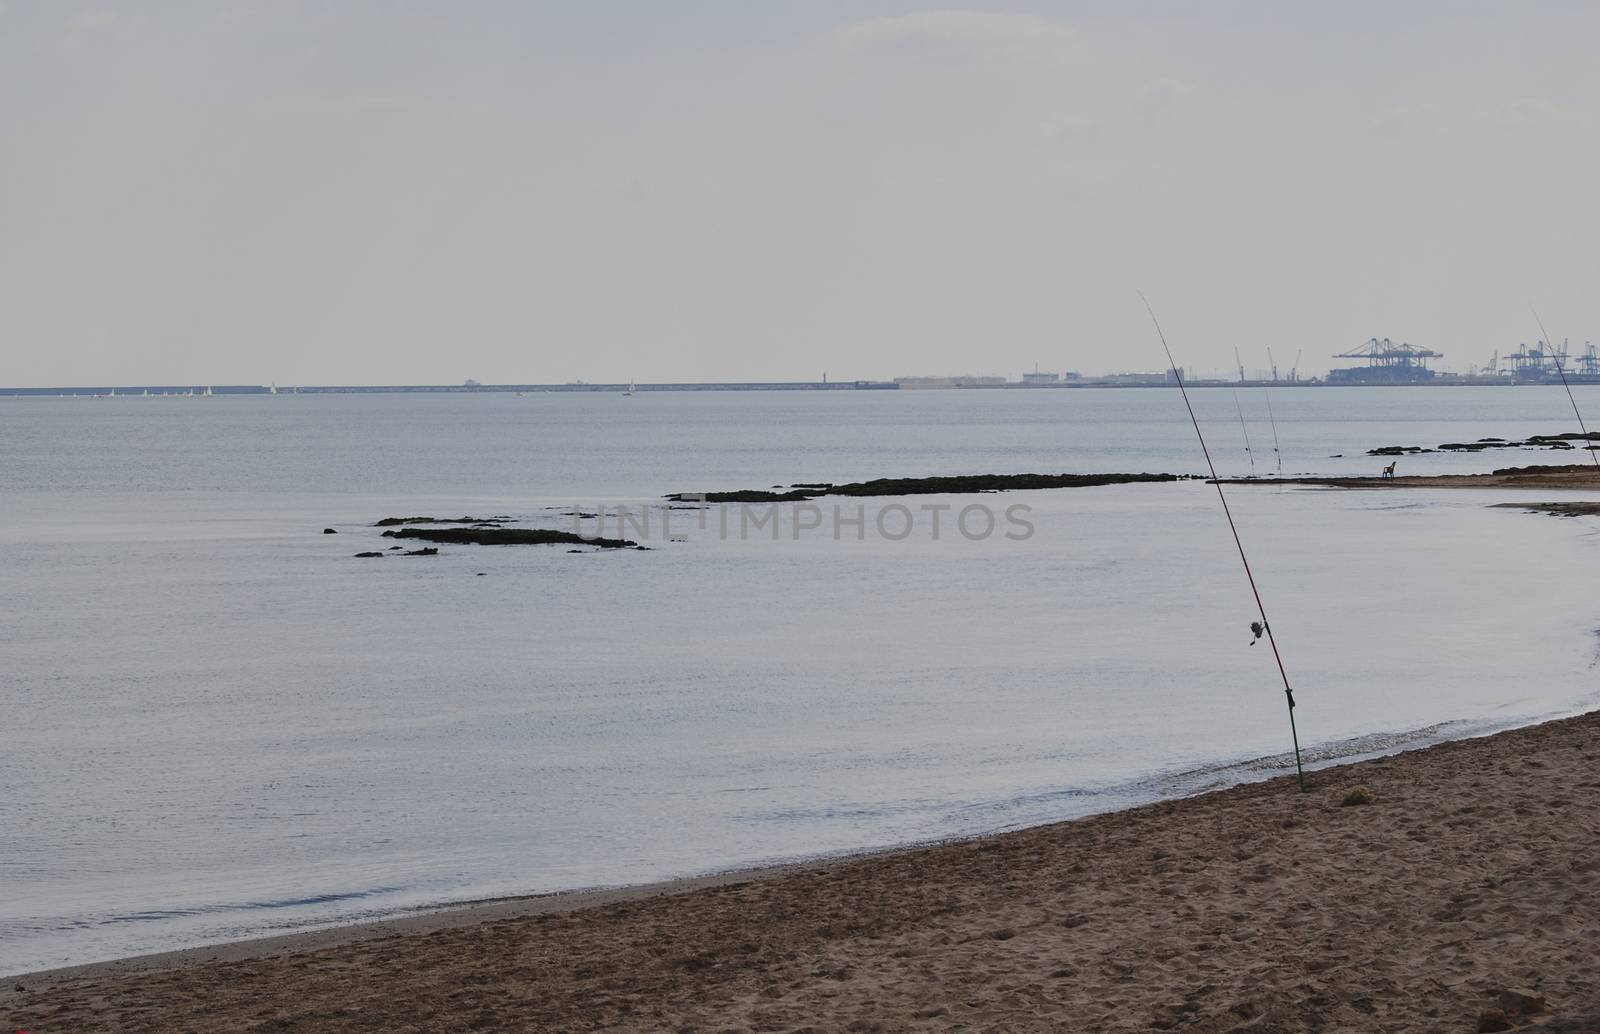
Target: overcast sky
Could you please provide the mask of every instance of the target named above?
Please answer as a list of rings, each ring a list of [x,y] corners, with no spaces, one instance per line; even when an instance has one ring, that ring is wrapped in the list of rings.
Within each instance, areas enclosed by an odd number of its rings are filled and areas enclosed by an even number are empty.
[[[1527,305],[1536,301],[1553,336],[1600,340],[1596,200],[1600,172],[1600,5],[1581,3],[1012,3],[944,8],[902,3],[683,1],[671,3],[154,3],[100,8],[0,1],[0,384],[518,382],[879,378],[915,374],[1154,370],[1164,365],[1136,293],[1146,291],[1191,371],[1265,365],[1265,350],[1317,373],[1374,334],[1431,346],[1458,370],[1537,335]]]

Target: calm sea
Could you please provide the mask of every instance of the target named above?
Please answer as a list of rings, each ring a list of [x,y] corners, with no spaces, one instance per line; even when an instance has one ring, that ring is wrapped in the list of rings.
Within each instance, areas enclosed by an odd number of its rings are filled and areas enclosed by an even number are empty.
[[[1165,390],[329,396],[0,401],[0,972],[16,972],[380,915],[442,902],[635,882],[1040,823],[1283,771],[1289,729],[1268,648],[1249,645],[1253,610],[1211,487],[1195,482],[974,496],[818,502],[817,511],[664,510],[663,493],[892,476],[998,472],[1201,471],[1180,398]],[[1372,494],[1258,487],[1231,496],[1298,694],[1301,739],[1320,761],[1484,731],[1593,706],[1599,608],[1583,587],[1599,556],[1594,524],[1488,507],[1511,493],[1408,490]],[[1267,395],[1222,389],[1194,393],[1225,472],[1376,472],[1366,449],[1576,430],[1559,388],[1278,390]],[[493,515],[589,533],[621,507],[645,527],[646,552],[445,545],[437,557],[353,559],[392,544],[370,525],[384,515]],[[1580,460],[1584,453],[1497,452],[1401,458],[1402,474]],[[1579,404],[1600,415],[1600,389],[1581,388]]]

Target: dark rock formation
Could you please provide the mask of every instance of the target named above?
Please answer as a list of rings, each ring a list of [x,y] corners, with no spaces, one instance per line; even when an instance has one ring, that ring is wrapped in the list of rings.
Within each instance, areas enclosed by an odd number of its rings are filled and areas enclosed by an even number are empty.
[[[608,548],[625,548],[637,546],[636,542],[619,538],[587,537],[564,531],[545,529],[530,529],[474,526],[466,528],[408,527],[385,533],[397,538],[412,538],[441,543],[492,545],[553,544],[587,545]]]
[[[1584,501],[1553,501],[1549,502],[1514,502],[1491,504],[1497,508],[1513,508],[1563,517],[1588,516],[1600,516],[1600,502]]]
[[[1536,465],[1502,468],[1493,470],[1491,475],[1500,476],[1539,475],[1584,474],[1594,471],[1593,464],[1566,464],[1564,465]]]
[[[425,547],[414,550],[404,551],[401,555],[408,556],[430,556],[437,555],[439,551],[436,547]]]
[[[477,518],[469,516],[458,518],[440,518],[420,516],[411,517],[387,517],[378,521],[374,526],[379,527],[389,527],[414,524],[455,524],[478,525],[494,525],[502,523],[510,518],[499,517],[485,518]]]
[[[965,494],[1019,490],[1081,487],[1140,482],[1169,482],[1190,479],[1198,475],[1133,473],[1083,474],[1028,474],[972,475],[917,478],[881,479],[858,483],[792,485],[787,491],[745,490],[704,493],[704,502],[716,503],[804,501],[822,496],[870,497],[933,494]],[[664,497],[671,502],[700,502],[700,494],[674,493]]]
[[[1436,450],[1413,446],[1387,446],[1367,451],[1368,456],[1396,456],[1410,454],[1439,452],[1478,452],[1491,449],[1532,448],[1559,449],[1571,449],[1573,441],[1600,441],[1600,432],[1591,432],[1586,436],[1581,433],[1570,433],[1555,435],[1535,435],[1522,442],[1495,437],[1485,437],[1469,443],[1456,442],[1440,444]]]
[[[324,528],[322,533],[325,535],[337,534],[336,529],[329,527]]]
[[[354,554],[354,557],[359,558],[380,558],[384,556],[384,552],[374,551],[367,551]]]

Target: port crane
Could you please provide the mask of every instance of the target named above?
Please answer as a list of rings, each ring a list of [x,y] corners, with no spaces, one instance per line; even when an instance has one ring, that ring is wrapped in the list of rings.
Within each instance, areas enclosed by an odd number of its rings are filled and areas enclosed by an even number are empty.
[[[1440,357],[1442,353],[1407,343],[1395,344],[1388,338],[1381,339],[1373,338],[1357,349],[1337,354],[1336,358],[1366,358],[1370,367],[1396,367],[1400,368],[1425,367],[1427,359]]]
[[[1440,357],[1442,353],[1428,348],[1405,343],[1396,343],[1388,338],[1371,338],[1359,348],[1337,354],[1339,358],[1366,359],[1366,366],[1330,370],[1329,383],[1352,384],[1410,384],[1430,381],[1436,374],[1426,366],[1427,360]]]
[[[1273,383],[1277,383],[1279,379],[1278,370],[1272,355],[1270,347],[1265,350],[1269,361],[1269,367],[1271,371],[1271,378]]]
[[[1240,355],[1237,347],[1234,348],[1235,353],[1236,365],[1238,373],[1238,381],[1243,384],[1247,379]]]
[[[1520,344],[1518,350],[1507,354],[1506,359],[1510,361],[1512,378],[1519,380],[1540,380],[1549,374],[1564,369],[1565,361],[1568,357],[1568,348],[1566,342],[1558,349],[1548,342],[1541,340],[1531,347],[1526,344]]]
[[[1303,355],[1303,349],[1299,349],[1294,364],[1291,368],[1289,375],[1289,380],[1293,383],[1298,382],[1298,367],[1300,360]]]

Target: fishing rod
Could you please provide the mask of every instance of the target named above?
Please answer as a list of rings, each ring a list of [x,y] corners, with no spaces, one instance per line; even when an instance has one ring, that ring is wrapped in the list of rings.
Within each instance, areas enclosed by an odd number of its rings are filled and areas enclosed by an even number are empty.
[[[1273,412],[1270,401],[1270,389],[1262,388],[1272,429],[1274,445],[1273,451],[1276,459],[1278,476],[1282,477],[1282,461],[1278,435]]]
[[[1600,453],[1594,449],[1594,442],[1589,439],[1589,435],[1569,383],[1564,372],[1561,356],[1555,355],[1555,364],[1586,442],[1586,446],[1597,469],[1600,470]],[[1551,339],[1536,310],[1530,302],[1530,309],[1543,336],[1546,347],[1554,351]]]
[[[1204,455],[1224,513],[1228,522],[1261,619],[1260,624],[1272,650],[1284,687],[1294,748],[1298,787],[1301,792],[1307,792],[1294,714],[1295,701],[1281,656],[1267,618],[1262,600],[1224,493],[1221,480],[1218,476],[1180,372],[1157,318],[1149,302],[1141,291],[1140,298],[1148,312],[1169,361],[1169,367],[1175,378]]]
[[[1251,476],[1255,477],[1255,466],[1247,428],[1236,388],[1233,395],[1245,441],[1245,449],[1250,462]]]

